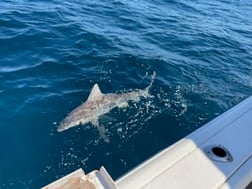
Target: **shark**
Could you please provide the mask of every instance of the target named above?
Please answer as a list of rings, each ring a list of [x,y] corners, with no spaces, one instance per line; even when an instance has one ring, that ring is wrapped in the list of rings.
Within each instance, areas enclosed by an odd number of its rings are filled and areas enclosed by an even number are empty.
[[[124,92],[118,93],[102,93],[98,84],[94,84],[90,93],[86,101],[71,111],[60,123],[57,129],[58,133],[77,126],[84,125],[90,123],[98,128],[100,134],[108,143],[108,139],[105,135],[105,128],[99,125],[99,117],[110,112],[113,109],[117,107],[121,108],[127,106],[129,101],[139,101],[141,97],[146,97],[150,96],[149,91],[152,86],[157,72],[153,72],[150,83],[146,88],[142,89],[138,89],[132,90],[128,92],[122,93]]]

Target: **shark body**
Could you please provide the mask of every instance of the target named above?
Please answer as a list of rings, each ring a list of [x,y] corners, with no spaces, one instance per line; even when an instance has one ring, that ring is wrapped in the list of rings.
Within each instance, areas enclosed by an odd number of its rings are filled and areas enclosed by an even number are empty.
[[[138,89],[125,93],[110,93],[106,94],[102,93],[98,85],[99,84],[95,84],[92,89],[87,100],[82,104],[70,112],[67,117],[62,120],[57,130],[59,132],[63,131],[76,126],[83,125],[88,124],[86,123],[91,123],[99,129],[100,134],[105,133],[104,128],[100,127],[98,120],[100,116],[106,114],[111,110],[116,107],[122,107],[126,105],[128,101],[138,101],[142,97],[149,97],[149,90],[154,80],[156,73],[154,72],[152,76],[152,79],[149,85],[144,89]]]

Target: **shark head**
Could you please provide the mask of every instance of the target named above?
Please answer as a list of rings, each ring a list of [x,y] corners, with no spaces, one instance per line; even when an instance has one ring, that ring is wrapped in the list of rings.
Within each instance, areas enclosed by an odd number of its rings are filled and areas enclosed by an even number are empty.
[[[94,115],[88,115],[87,117],[84,112],[89,113],[93,110],[89,109],[90,108],[90,104],[94,103],[96,101],[101,99],[103,95],[99,88],[98,84],[95,84],[92,89],[89,95],[87,100],[84,104],[80,106],[81,108],[73,110],[74,111],[70,112],[66,118],[60,122],[60,124],[57,129],[58,132],[61,132],[75,126],[83,125],[89,122],[94,123],[92,124],[97,123],[97,121],[96,117],[93,118]],[[86,111],[82,111],[82,109],[85,110],[86,108]],[[85,105],[86,103],[86,107]],[[89,110],[91,111],[88,111]]]
[[[64,124],[63,120],[58,127],[57,130],[59,132],[61,132],[67,129],[68,129],[66,124]]]
[[[80,124],[79,120],[78,122],[71,122],[67,120],[69,119],[65,119],[62,121],[61,122],[57,129],[58,132],[61,132],[75,126],[80,125]]]

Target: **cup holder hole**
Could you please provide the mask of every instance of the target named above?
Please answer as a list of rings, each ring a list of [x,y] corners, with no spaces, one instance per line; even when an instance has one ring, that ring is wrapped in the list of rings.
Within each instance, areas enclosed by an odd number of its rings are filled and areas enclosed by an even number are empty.
[[[204,150],[205,153],[208,157],[209,158],[214,161],[225,162],[229,162],[233,161],[233,158],[231,154],[224,146],[220,145],[209,145],[205,147]]]
[[[219,147],[214,147],[213,146],[212,151],[216,156],[223,158],[227,156],[227,153],[223,148]]]

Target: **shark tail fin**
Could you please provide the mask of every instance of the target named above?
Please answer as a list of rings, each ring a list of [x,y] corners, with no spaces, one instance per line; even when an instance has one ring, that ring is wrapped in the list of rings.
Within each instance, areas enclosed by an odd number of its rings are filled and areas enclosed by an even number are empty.
[[[150,84],[144,89],[148,92],[146,93],[149,93],[149,91],[152,86],[156,76],[156,72],[154,71],[151,77],[151,81]]]

